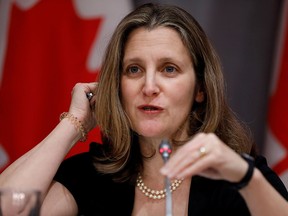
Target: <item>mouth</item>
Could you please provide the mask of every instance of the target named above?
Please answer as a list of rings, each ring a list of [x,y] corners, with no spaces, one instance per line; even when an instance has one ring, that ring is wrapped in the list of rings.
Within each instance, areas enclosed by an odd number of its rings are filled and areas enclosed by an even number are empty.
[[[147,112],[148,111],[149,112],[162,111],[163,109],[164,108],[152,105],[142,105],[138,107],[140,109]]]

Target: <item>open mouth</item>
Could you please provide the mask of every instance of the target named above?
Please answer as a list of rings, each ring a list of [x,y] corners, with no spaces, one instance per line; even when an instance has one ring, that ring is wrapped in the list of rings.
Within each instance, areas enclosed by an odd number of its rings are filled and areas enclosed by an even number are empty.
[[[147,111],[160,110],[156,107],[146,106],[142,108],[143,110]]]
[[[147,105],[142,105],[144,106],[140,106],[139,108],[145,111],[157,111],[164,110],[160,107]]]

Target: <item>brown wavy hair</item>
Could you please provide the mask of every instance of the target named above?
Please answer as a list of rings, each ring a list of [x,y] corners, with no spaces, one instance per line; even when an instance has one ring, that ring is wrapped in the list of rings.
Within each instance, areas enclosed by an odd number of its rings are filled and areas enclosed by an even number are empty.
[[[129,34],[134,30],[141,27],[151,30],[161,26],[174,29],[179,35],[190,54],[195,70],[197,82],[197,86],[205,95],[205,100],[201,103],[194,102],[189,118],[189,129],[188,133],[190,138],[195,134],[200,132],[209,133],[214,133],[224,142],[238,153],[247,152],[251,152],[252,140],[249,132],[244,124],[238,120],[236,116],[229,107],[225,95],[225,85],[221,65],[217,55],[210,43],[204,31],[195,19],[186,11],[176,6],[170,5],[149,4],[140,6],[123,18],[116,28],[108,45],[105,53],[99,78],[99,83],[96,95],[97,100],[95,110],[98,124],[100,128],[103,138],[103,152],[95,157],[95,165],[98,171],[109,174],[114,174],[116,179],[123,181],[131,179],[140,168],[142,163],[142,157],[137,139],[137,135],[131,130],[129,122],[121,103],[120,78],[122,70],[122,62],[124,54],[124,48]]]

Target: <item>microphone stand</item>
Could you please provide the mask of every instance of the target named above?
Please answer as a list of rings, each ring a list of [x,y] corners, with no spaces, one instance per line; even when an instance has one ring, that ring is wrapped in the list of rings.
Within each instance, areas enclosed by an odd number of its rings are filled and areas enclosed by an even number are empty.
[[[170,180],[166,175],[165,180],[166,198],[166,216],[172,216],[172,195],[170,187]],[[171,147],[168,141],[169,140],[162,140],[162,141],[159,147],[159,151],[162,156],[165,165],[168,160],[172,151]]]

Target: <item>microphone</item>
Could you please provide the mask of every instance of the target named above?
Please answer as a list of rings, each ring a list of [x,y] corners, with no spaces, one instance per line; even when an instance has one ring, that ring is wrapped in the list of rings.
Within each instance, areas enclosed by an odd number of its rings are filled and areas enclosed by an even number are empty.
[[[165,183],[166,197],[166,216],[172,216],[172,196],[170,188],[170,181],[168,177],[166,175],[165,179]],[[172,153],[172,149],[170,144],[168,140],[164,139],[166,140],[162,140],[159,146],[159,152],[161,155],[163,159],[164,163],[166,163],[167,162],[169,158],[171,153]]]
[[[164,161],[165,164],[167,162],[169,158],[171,153],[172,153],[172,149],[170,143],[169,144],[168,140],[162,140],[160,145],[159,147],[159,151],[162,156],[162,157]]]

